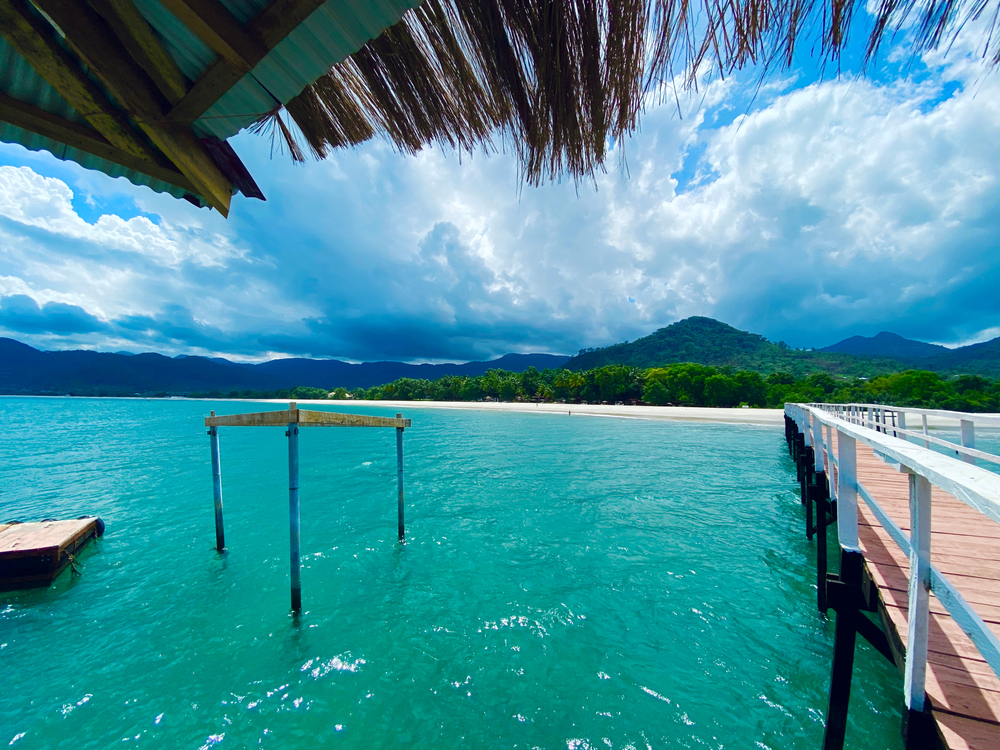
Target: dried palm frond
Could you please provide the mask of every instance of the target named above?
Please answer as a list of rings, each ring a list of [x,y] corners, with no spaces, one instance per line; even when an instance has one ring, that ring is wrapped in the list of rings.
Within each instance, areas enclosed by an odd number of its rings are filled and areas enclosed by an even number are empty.
[[[288,102],[286,108],[313,155],[321,159],[333,149],[355,145],[380,135],[404,153],[414,153],[430,143],[467,151],[507,144],[518,154],[527,181],[536,184],[568,174],[575,179],[591,175],[603,165],[608,145],[635,130],[646,95],[680,75],[691,86],[708,63],[722,76],[749,65],[789,67],[800,43],[811,41],[821,59],[839,64],[856,13],[866,12],[858,0],[450,0],[427,0]],[[875,59],[883,38],[904,28],[914,13],[920,17],[911,34],[914,54],[937,47],[965,24],[983,16],[991,0],[881,0],[871,23],[865,64]],[[278,112],[270,113],[254,127],[287,146],[294,160],[302,160],[302,150]],[[982,51],[992,64],[1000,63],[1000,39],[991,35],[997,18],[995,11]]]

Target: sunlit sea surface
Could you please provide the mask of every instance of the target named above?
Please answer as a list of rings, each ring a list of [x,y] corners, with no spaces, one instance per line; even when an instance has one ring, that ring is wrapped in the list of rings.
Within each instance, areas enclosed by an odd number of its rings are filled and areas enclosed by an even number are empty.
[[[780,428],[655,422],[628,419],[407,408],[405,451],[408,542],[396,543],[395,433],[390,429],[302,429],[303,616],[289,614],[287,444],[282,427],[221,429],[227,552],[216,554],[209,445],[202,419],[212,408],[223,414],[279,407],[237,402],[0,398],[0,521],[101,515],[108,533],[82,555],[82,577],[64,573],[50,589],[0,594],[0,747],[307,748],[818,748],[821,742],[832,648],[833,625],[815,610],[813,545],[805,540],[794,474]],[[850,747],[900,748],[901,679],[895,670],[859,638],[847,742]],[[396,410],[348,406],[340,408],[389,416]]]

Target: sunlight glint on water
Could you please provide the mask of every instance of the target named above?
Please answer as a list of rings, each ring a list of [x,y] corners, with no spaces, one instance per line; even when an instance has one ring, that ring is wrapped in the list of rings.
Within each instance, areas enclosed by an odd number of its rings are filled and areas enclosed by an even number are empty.
[[[406,409],[414,424],[405,437],[409,543],[401,549],[395,541],[395,437],[391,429],[306,429],[301,433],[304,615],[298,623],[288,613],[287,452],[282,428],[221,429],[228,553],[215,554],[209,445],[201,419],[211,408],[223,413],[275,408],[234,402],[1,398],[0,521],[100,514],[108,534],[82,556],[84,576],[63,575],[51,589],[0,595],[0,746],[101,748],[137,744],[174,748],[230,747],[817,748],[821,742],[833,629],[815,610],[813,547],[804,538],[794,473],[779,429],[545,415]],[[896,671],[862,643],[855,668],[848,745],[898,749],[901,687]],[[387,415],[396,411],[371,407],[341,407]]]

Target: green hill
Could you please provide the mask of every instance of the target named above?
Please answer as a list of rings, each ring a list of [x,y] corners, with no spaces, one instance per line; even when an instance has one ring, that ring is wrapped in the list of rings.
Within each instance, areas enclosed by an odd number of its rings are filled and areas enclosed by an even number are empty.
[[[638,340],[581,352],[566,363],[566,369],[581,371],[612,364],[621,364],[645,368],[685,362],[752,370],[766,374],[783,371],[802,376],[817,372],[870,377],[904,370],[914,365],[886,357],[858,356],[834,352],[793,350],[783,345],[772,343],[762,336],[743,331],[711,318],[692,317],[677,322]]]

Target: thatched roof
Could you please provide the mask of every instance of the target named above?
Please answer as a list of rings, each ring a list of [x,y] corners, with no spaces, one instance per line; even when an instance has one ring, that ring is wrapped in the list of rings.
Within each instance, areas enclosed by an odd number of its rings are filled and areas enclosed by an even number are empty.
[[[680,77],[682,85],[696,85],[698,72],[709,68],[724,76],[751,64],[764,71],[791,66],[796,49],[811,44],[813,54],[837,66],[857,13],[866,13],[865,6],[853,0],[704,0],[703,4],[682,0],[427,0],[288,102],[285,109],[302,135],[298,139],[274,111],[256,126],[281,138],[295,160],[308,150],[319,159],[338,148],[382,137],[407,154],[433,143],[459,149],[510,147],[518,153],[526,180],[535,183],[567,174],[576,178],[591,174],[603,163],[608,145],[635,130],[645,100]],[[868,34],[866,65],[874,60],[884,39],[917,18],[910,45],[915,53],[938,46],[963,24],[982,15],[990,0],[963,5],[950,0],[881,0]],[[1000,43],[987,37],[986,53],[994,64],[1000,60]]]

